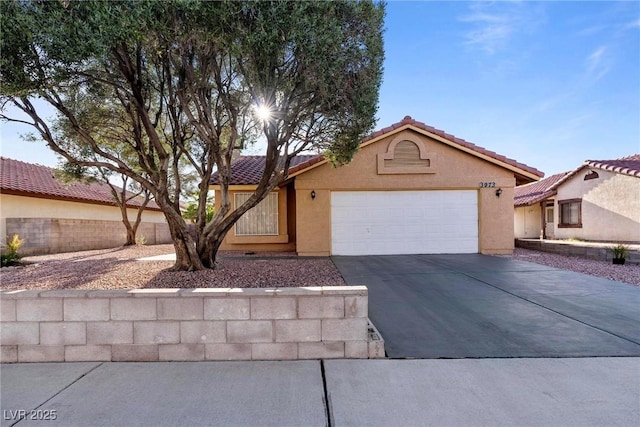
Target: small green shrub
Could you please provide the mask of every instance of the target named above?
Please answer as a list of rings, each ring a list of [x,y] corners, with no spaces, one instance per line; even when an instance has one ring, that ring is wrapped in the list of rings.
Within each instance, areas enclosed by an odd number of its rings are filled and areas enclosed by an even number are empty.
[[[613,254],[613,258],[618,259],[626,259],[628,256],[628,249],[625,245],[620,243],[610,248]]]
[[[145,245],[147,241],[146,242],[146,237],[143,235],[139,235],[141,236],[136,236],[136,244],[139,245]]]
[[[0,255],[0,261],[1,267],[6,267],[18,264],[22,257],[19,253],[20,248],[24,242],[24,240],[19,238],[18,234],[14,234],[12,238],[7,237],[4,247],[6,251],[5,253]]]

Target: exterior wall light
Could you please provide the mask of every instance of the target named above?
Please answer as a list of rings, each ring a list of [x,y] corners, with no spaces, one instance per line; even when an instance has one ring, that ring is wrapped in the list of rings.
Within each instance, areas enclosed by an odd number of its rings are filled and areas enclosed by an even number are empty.
[[[500,188],[499,188],[495,191],[495,195],[498,197],[500,197],[501,193],[502,195],[503,190]]]
[[[315,190],[312,190],[310,194],[311,194],[312,201],[313,199],[314,201],[316,197],[316,193]]]

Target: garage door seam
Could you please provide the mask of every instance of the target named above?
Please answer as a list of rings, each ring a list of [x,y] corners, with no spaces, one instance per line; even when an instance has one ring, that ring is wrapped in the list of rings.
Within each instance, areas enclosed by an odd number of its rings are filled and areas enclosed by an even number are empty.
[[[485,284],[522,300],[526,301],[530,303],[567,318],[595,329],[606,333],[630,342],[640,346],[640,343],[626,337],[621,336],[617,334],[598,327],[590,324],[583,321],[560,312],[536,302],[511,292],[500,287],[485,281],[472,275],[465,273],[461,272],[459,273]]]

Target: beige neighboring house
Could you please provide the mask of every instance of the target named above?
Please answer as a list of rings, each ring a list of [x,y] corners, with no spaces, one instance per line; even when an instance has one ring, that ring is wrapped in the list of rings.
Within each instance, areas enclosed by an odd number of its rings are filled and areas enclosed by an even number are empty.
[[[335,168],[320,155],[300,156],[293,159],[287,180],[258,205],[246,213],[227,234],[220,249],[246,251],[271,250],[289,250],[305,256],[461,253],[510,254],[514,246],[513,223],[514,214],[513,187],[541,179],[542,172],[426,125],[407,116],[400,122],[374,133],[365,139],[350,164]],[[265,157],[249,156],[238,159],[232,166],[230,196],[233,208],[244,202],[256,187],[264,169]],[[221,200],[218,176],[213,175],[210,188],[216,191],[215,201]]]
[[[536,182],[523,185],[515,188],[514,197],[514,232],[515,238],[536,239],[542,238],[549,239],[554,239],[555,231],[555,200],[556,192],[552,187],[570,172],[564,172],[553,175]]]
[[[515,207],[514,229],[516,238],[568,239],[573,238],[591,241],[601,241],[640,242],[640,153],[613,160],[588,160],[574,170],[552,176],[538,182],[520,186],[515,189],[514,203]]]
[[[2,157],[0,173],[0,237],[3,243],[8,235],[18,234],[25,242],[21,250],[24,255],[53,253],[108,248],[120,246],[126,241],[126,231],[122,221],[121,210],[115,203],[112,195],[107,185],[96,183],[88,184],[78,183],[65,185],[55,178],[53,169],[43,166]],[[152,201],[145,207],[137,236],[144,238],[147,244],[171,243],[171,239],[164,216],[158,206]],[[137,207],[141,205],[141,199],[132,199],[127,210],[130,220],[134,221],[137,213]]]

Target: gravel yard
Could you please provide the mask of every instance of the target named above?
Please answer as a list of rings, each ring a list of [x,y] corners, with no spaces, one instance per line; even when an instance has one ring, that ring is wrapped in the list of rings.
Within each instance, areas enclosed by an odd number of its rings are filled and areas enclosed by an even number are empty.
[[[609,261],[603,261],[562,255],[520,248],[515,248],[513,255],[514,259],[531,262],[552,267],[558,268],[605,278],[637,286],[640,286],[640,265],[634,264],[614,265]]]
[[[325,286],[345,286],[344,280],[330,259],[324,258],[298,258],[293,254],[265,254],[245,255],[241,253],[221,252],[218,257],[219,265],[217,269],[198,272],[170,272],[165,270],[173,265],[173,261],[139,261],[140,258],[173,253],[173,245],[129,247],[29,257],[22,259],[28,264],[24,267],[3,268],[0,272],[0,290],[27,289],[117,289],[144,288],[181,288],[278,287]]]
[[[257,253],[252,255],[230,252],[221,252],[218,257],[219,265],[218,269],[199,272],[171,272],[165,271],[173,265],[173,261],[140,261],[136,259],[173,253],[173,245],[129,247],[28,257],[23,258],[27,265],[22,267],[3,268],[0,272],[0,290],[27,289],[128,289],[132,288],[261,287],[337,286],[346,285],[330,258],[297,258],[294,253]],[[613,265],[607,262],[516,248],[512,257],[516,259],[578,272],[640,286],[640,265]]]

